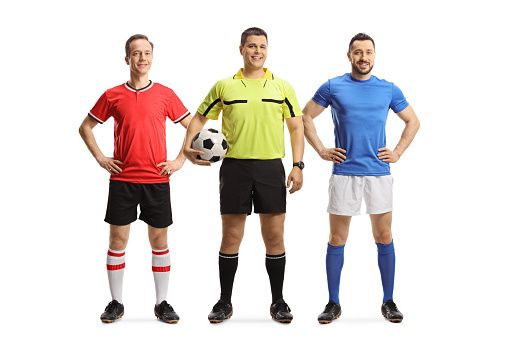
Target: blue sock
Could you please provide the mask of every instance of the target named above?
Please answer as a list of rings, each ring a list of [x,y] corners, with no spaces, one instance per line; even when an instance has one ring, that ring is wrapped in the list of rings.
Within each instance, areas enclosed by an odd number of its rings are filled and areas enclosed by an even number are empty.
[[[328,243],[326,258],[326,269],[328,286],[329,294],[329,299],[339,304],[339,290],[341,271],[343,266],[344,260],[344,246],[332,246]]]
[[[383,300],[383,304],[390,299],[393,299],[394,282],[395,272],[395,255],[393,241],[391,243],[387,245],[376,243],[378,250],[378,264],[380,271],[383,289],[384,295]]]

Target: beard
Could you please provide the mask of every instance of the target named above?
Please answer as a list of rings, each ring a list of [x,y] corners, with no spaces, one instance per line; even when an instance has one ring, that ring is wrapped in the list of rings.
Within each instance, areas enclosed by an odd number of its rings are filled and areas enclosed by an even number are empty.
[[[365,69],[364,70],[358,67],[357,64],[352,63],[352,67],[358,74],[365,75],[370,73],[374,65],[375,64],[371,63],[369,64],[369,68]]]

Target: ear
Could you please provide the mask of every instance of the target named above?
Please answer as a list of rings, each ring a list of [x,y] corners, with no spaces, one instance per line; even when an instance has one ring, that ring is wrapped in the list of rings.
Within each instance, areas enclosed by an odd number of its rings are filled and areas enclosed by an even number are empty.
[[[351,56],[349,52],[347,52],[347,56],[349,61],[351,62]]]
[[[239,45],[239,50],[241,55],[243,55],[243,46],[241,45]]]
[[[125,57],[125,61],[128,66],[129,64],[129,58],[127,57]]]

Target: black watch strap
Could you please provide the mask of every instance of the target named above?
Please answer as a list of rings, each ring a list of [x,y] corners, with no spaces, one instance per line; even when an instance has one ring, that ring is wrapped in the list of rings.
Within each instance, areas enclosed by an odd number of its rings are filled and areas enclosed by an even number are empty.
[[[302,161],[294,163],[293,162],[293,166],[296,166],[302,170],[303,168],[304,170],[305,165],[304,167],[304,162]]]

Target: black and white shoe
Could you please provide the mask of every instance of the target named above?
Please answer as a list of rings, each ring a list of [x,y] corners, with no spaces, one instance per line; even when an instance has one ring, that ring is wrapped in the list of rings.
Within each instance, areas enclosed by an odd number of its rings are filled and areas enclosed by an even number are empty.
[[[220,299],[213,307],[212,311],[210,312],[208,316],[208,320],[212,323],[219,323],[226,319],[232,318],[231,317],[233,312],[233,308],[231,303],[228,303]]]
[[[327,305],[326,305],[324,310],[318,317],[318,322],[324,324],[330,323],[335,319],[339,318],[341,314],[341,306],[337,303],[331,300],[330,299]]]
[[[105,309],[104,313],[100,316],[101,321],[105,323],[111,323],[118,319],[120,319],[124,314],[124,306],[116,300],[112,300],[107,306]]]
[[[273,319],[274,319],[282,323],[289,323],[293,320],[293,316],[290,309],[286,303],[283,299],[279,299],[276,303],[272,304],[270,308],[270,313]]]
[[[174,311],[173,307],[165,300],[160,303],[161,304],[155,305],[154,311],[155,315],[158,319],[160,319],[168,323],[176,323],[179,321],[179,317],[177,313]]]
[[[403,315],[398,309],[396,305],[392,299],[389,299],[388,301],[384,303],[381,307],[382,315],[386,318],[391,322],[398,323],[402,321],[403,319]]]

